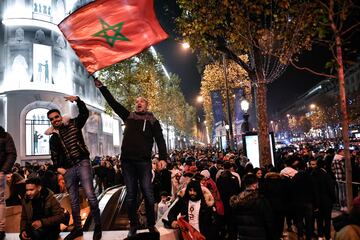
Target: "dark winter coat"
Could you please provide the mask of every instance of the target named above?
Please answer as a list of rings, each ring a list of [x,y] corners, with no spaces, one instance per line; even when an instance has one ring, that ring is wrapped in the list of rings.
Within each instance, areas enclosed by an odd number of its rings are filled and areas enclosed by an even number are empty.
[[[110,106],[115,112],[124,122],[126,127],[124,131],[123,140],[121,151],[121,160],[146,161],[150,161],[151,157],[154,140],[156,141],[159,152],[159,159],[163,160],[167,160],[167,153],[165,141],[162,132],[161,126],[159,122],[151,112],[140,113],[138,112],[129,112],[126,108],[116,101],[107,88],[104,86],[99,88],[102,94]]]
[[[4,130],[1,126],[0,129],[0,172],[8,173],[11,172],[13,166],[17,156],[16,149],[14,142],[10,134],[4,131]]]
[[[238,195],[230,197],[230,206],[233,210],[233,212],[236,224],[238,234],[238,238],[242,240],[267,240],[274,239],[273,228],[272,222],[273,218],[272,211],[269,203],[263,196],[259,195],[257,190],[246,189]]]
[[[240,188],[238,179],[228,170],[226,170],[222,172],[220,176],[217,180],[216,184],[221,197],[222,202],[223,202],[225,213],[226,216],[230,211],[229,201],[231,196],[236,195],[240,193]]]
[[[265,198],[268,199],[274,213],[278,213],[285,214],[286,208],[285,210],[284,205],[286,197],[284,189],[285,185],[284,181],[281,177],[279,173],[271,172],[270,172],[265,175],[264,181],[262,187],[262,192]]]
[[[292,206],[296,208],[306,205],[318,206],[318,201],[317,194],[315,190],[315,185],[314,180],[308,171],[299,171],[291,180],[291,187],[292,199],[293,203]]]
[[[90,154],[86,146],[82,133],[82,129],[84,126],[89,115],[89,112],[84,102],[79,98],[76,100],[79,111],[79,115],[73,119],[69,119],[63,116],[63,125],[58,128],[60,129],[55,129],[51,127],[44,133],[47,135],[52,135],[49,141],[50,145],[51,159],[53,163],[55,169],[59,168],[63,168],[67,169],[84,159],[89,159]]]
[[[335,188],[334,183],[330,175],[330,174],[327,173],[325,169],[322,168],[318,169],[318,168],[314,170],[313,171],[311,175],[313,178],[315,186],[315,192],[317,196],[318,201],[317,202],[317,206],[314,207],[317,208],[326,208],[324,209],[332,208],[332,206],[336,199],[335,192]]]
[[[41,208],[40,209],[41,217],[40,221],[42,222],[42,227],[44,231],[54,232],[54,234],[58,234],[60,231],[60,223],[64,222],[65,218],[64,209],[60,205],[60,204],[55,197],[52,191],[46,188],[42,188],[39,198],[40,198],[40,204]],[[32,201],[26,198],[22,200],[22,209],[20,225],[20,233],[26,230],[32,224],[33,220],[33,208]]]

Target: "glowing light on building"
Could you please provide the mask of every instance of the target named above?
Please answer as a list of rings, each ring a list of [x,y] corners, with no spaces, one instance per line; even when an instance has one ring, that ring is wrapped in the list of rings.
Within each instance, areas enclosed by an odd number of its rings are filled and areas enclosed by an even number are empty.
[[[62,34],[58,27],[55,24],[44,21],[42,21],[31,19],[22,18],[18,18],[16,19],[3,19],[2,22],[5,26],[14,26],[31,27],[35,27],[47,29],[58,33],[61,34]]]

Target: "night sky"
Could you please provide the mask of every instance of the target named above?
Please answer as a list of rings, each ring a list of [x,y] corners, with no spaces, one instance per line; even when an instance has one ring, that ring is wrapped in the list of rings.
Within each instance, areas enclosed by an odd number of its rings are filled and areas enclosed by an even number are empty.
[[[161,0],[162,4],[158,4],[160,1],[156,1],[156,9],[157,15],[161,24],[170,36],[167,40],[155,46],[156,50],[164,57],[164,64],[169,72],[179,75],[182,80],[181,87],[188,103],[195,106],[195,97],[200,93],[200,88],[201,74],[198,72],[196,56],[189,50],[187,52],[182,49],[179,43],[175,41],[177,34],[175,31],[173,17],[178,13],[178,9],[174,0]],[[298,97],[321,81],[326,78],[318,76],[305,71],[301,71],[289,66],[285,73],[278,79],[268,85],[268,106],[269,112],[278,111],[294,102]],[[305,51],[300,55],[298,65],[304,67],[309,67],[318,71],[327,73],[324,67],[326,62],[331,58],[329,50],[325,48],[315,47],[312,51]],[[164,10],[164,5],[170,6]]]

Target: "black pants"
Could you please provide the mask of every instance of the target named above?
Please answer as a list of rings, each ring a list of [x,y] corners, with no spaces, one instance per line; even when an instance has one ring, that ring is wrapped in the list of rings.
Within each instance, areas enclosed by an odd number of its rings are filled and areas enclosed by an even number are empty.
[[[311,240],[313,231],[313,220],[312,222],[313,214],[313,209],[312,204],[304,204],[300,205],[296,206],[295,222],[297,229],[298,233],[296,234],[300,237],[302,237],[305,229],[305,232],[306,240]]]
[[[331,217],[332,207],[330,206],[328,207],[319,207],[317,222],[318,233],[319,237],[323,237],[324,236],[326,240],[329,240],[331,237],[330,233],[331,231]]]
[[[30,227],[27,231],[26,229],[27,236],[31,238],[31,240],[57,240],[59,236],[59,231],[55,231],[51,229],[47,229],[41,228],[37,230],[35,230],[31,228]],[[20,232],[20,239],[24,240],[23,239]]]

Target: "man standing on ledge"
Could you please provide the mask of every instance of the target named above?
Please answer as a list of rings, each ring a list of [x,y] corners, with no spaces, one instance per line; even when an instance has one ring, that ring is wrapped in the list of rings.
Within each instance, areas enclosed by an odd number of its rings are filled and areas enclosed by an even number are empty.
[[[161,127],[159,122],[152,113],[147,111],[148,107],[148,103],[146,99],[142,97],[137,97],[135,105],[135,112],[129,112],[126,108],[116,101],[107,88],[97,79],[95,79],[95,86],[100,89],[102,94],[110,106],[115,112],[125,123],[125,128],[123,136],[123,141],[121,151],[121,160],[124,179],[127,190],[127,196],[126,200],[128,208],[128,215],[130,222],[130,230],[127,237],[135,235],[138,227],[137,208],[137,197],[138,183],[140,184],[140,188],[145,199],[145,203],[148,228],[150,232],[157,232],[155,226],[154,199],[153,186],[151,182],[152,176],[152,168],[151,159],[153,144],[155,138],[159,151],[159,160],[166,160],[167,156],[166,151],[166,146]]]
[[[98,201],[94,192],[93,184],[92,171],[89,158],[89,152],[85,144],[81,129],[83,128],[89,115],[89,112],[84,102],[77,96],[69,96],[64,99],[71,102],[76,102],[79,110],[79,114],[76,118],[71,119],[61,116],[59,109],[53,109],[48,111],[47,116],[50,121],[52,126],[47,130],[45,134],[52,135],[49,141],[52,161],[57,172],[63,175],[67,189],[69,193],[71,202],[72,214],[74,221],[74,229],[66,236],[64,240],[72,240],[83,235],[80,213],[79,192],[79,181],[80,181],[90,205],[91,213],[95,223],[93,238],[93,240],[97,240],[101,239],[102,235],[100,216],[100,211],[98,205]]]

